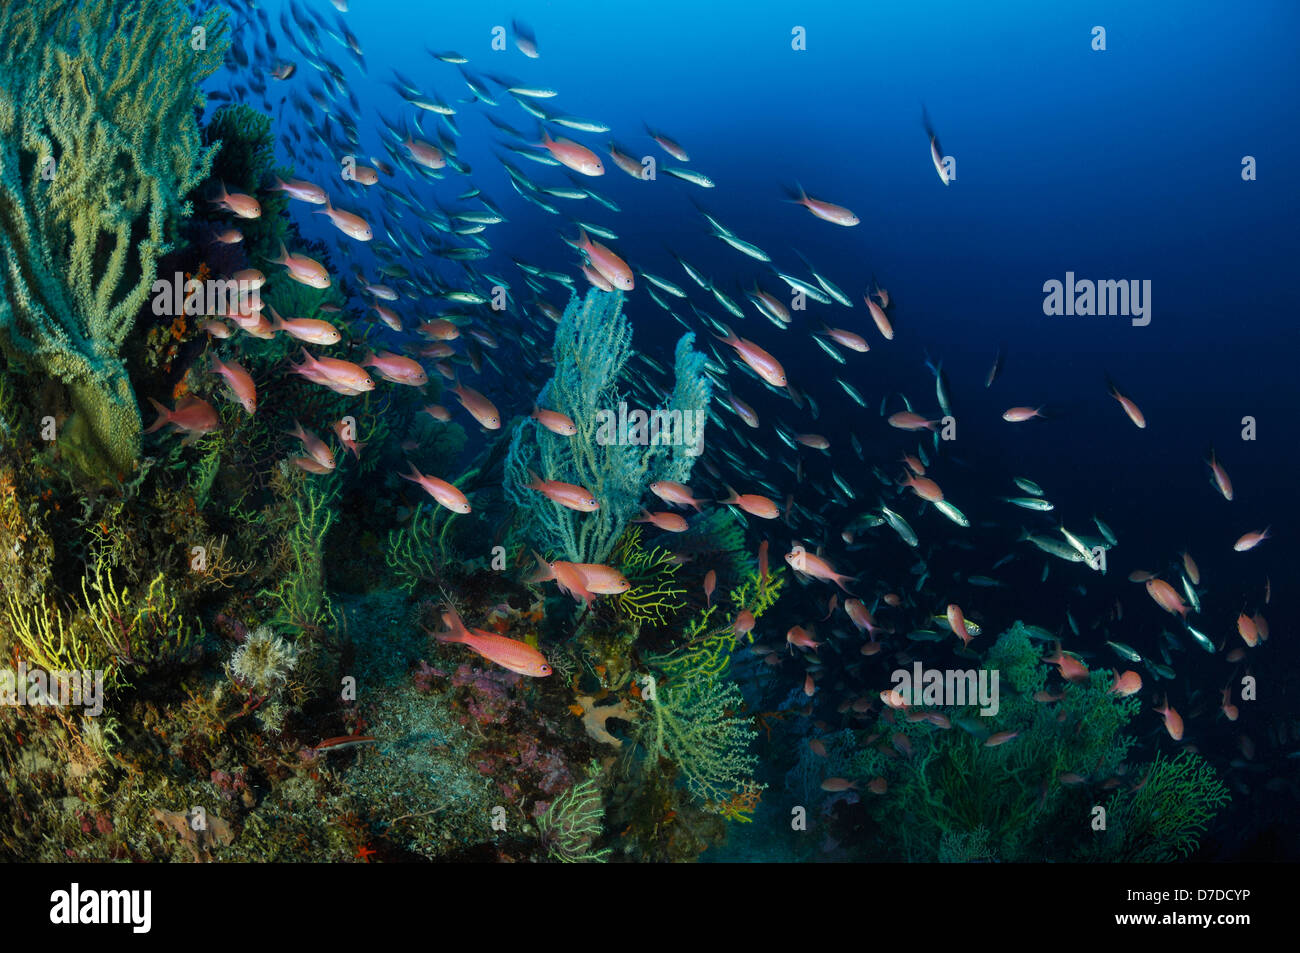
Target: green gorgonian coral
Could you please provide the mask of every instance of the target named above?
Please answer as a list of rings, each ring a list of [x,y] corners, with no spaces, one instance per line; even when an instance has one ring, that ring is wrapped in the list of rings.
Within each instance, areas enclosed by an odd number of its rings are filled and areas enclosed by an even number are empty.
[[[561,794],[537,819],[538,828],[550,859],[566,863],[589,862],[605,862],[612,851],[609,847],[597,851],[592,844],[602,835],[604,814],[601,792],[596,777],[591,777],[574,785]]]
[[[1106,805],[1106,828],[1084,852],[1085,859],[1109,862],[1143,862],[1162,863],[1185,858],[1196,850],[1200,838],[1218,809],[1230,800],[1230,793],[1205,758],[1184,749],[1172,761],[1158,752],[1153,762],[1137,772],[1141,778],[1140,785],[1118,790]]]
[[[724,676],[713,677],[704,673],[693,673],[691,677],[663,682],[643,694],[651,716],[644,721],[640,737],[652,758],[665,757],[675,762],[692,796],[702,803],[726,802],[737,792],[752,787],[757,758],[747,752],[757,733],[739,713],[745,702],[738,685]]]
[[[1143,789],[1131,791],[1141,772],[1124,763],[1136,739],[1123,731],[1139,710],[1137,697],[1112,694],[1114,672],[1095,670],[1084,683],[1066,683],[1043,702],[1034,697],[1046,690],[1049,671],[1023,624],[1017,623],[990,649],[983,668],[1000,673],[998,712],[983,718],[977,706],[928,707],[924,710],[948,717],[951,727],[898,717],[893,711],[859,734],[873,741],[835,769],[860,780],[860,788],[876,777],[887,781],[887,790],[866,800],[879,824],[883,852],[898,859],[929,861],[973,852],[1009,862],[1077,859],[1153,859],[1159,850],[1190,850],[1223,789],[1209,769],[1193,770],[1180,759],[1173,773],[1159,759]],[[1078,844],[1092,834],[1093,811],[1106,784],[1128,788],[1108,804],[1109,826],[1128,833],[1102,836],[1081,851]],[[1015,737],[990,747],[984,742],[1000,732],[1017,732]]]
[[[627,409],[619,378],[631,354],[632,325],[622,313],[622,293],[590,291],[582,302],[572,298],[557,328],[554,345],[555,374],[538,396],[539,406],[565,414],[577,425],[576,435],[558,436],[527,417],[515,424],[506,461],[505,490],[524,520],[523,532],[537,548],[576,562],[605,562],[630,521],[640,510],[640,501],[649,483],[657,480],[686,481],[700,447],[712,386],[704,371],[706,357],[692,348],[693,334],[682,336],[676,347],[676,382],[666,409],[644,411],[644,427],[638,431],[635,421],[625,434],[610,423]],[[601,507],[589,513],[566,509],[528,488],[530,470],[547,479],[576,484],[591,491]]]
[[[0,344],[11,364],[60,379],[68,388],[75,413],[65,429],[64,441],[126,473],[132,470],[139,455],[142,425],[136,401],[119,352],[150,292],[158,259],[168,250],[167,237],[177,218],[191,213],[183,198],[205,177],[212,153],[202,148],[195,114],[203,99],[197,84],[219,67],[225,50],[224,16],[215,11],[194,22],[178,0],[8,0],[0,10]]]
[[[684,597],[686,590],[675,580],[679,567],[673,559],[673,552],[661,547],[646,550],[642,543],[640,526],[633,526],[625,533],[612,553],[612,563],[632,585],[629,590],[611,597],[614,604],[624,616],[639,624],[654,622],[661,625],[686,605]]]

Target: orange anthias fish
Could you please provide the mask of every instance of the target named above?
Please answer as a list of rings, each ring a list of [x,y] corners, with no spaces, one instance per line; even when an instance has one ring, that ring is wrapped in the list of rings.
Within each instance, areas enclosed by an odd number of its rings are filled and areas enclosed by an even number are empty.
[[[529,473],[531,482],[525,486],[541,493],[559,505],[581,512],[594,512],[600,509],[600,505],[590,490],[577,485],[554,480],[544,480],[530,470]]]
[[[331,279],[327,270],[318,262],[304,255],[290,254],[282,242],[280,248],[280,257],[270,260],[276,264],[285,265],[289,277],[298,282],[313,288],[320,289],[330,287]]]
[[[256,387],[250,375],[240,364],[233,360],[224,363],[214,353],[211,372],[223,376],[235,396],[248,414],[255,414],[257,403]]]
[[[1088,670],[1084,663],[1063,651],[1060,642],[1056,642],[1053,655],[1044,657],[1043,662],[1057,665],[1060,675],[1069,682],[1080,682],[1087,681],[1089,676]]]
[[[572,436],[577,433],[577,427],[571,418],[564,414],[557,411],[549,410],[535,406],[530,416],[548,430],[560,436]]]
[[[552,139],[547,132],[543,132],[543,138],[539,145],[545,148],[555,159],[568,168],[587,176],[600,176],[604,174],[604,168],[598,157],[590,150],[578,143],[563,137]]]
[[[1182,739],[1184,731],[1183,721],[1181,715],[1169,705],[1167,696],[1163,707],[1157,706],[1154,710],[1164,717],[1165,726],[1171,738],[1176,741]]]
[[[855,581],[854,577],[836,572],[833,566],[826,560],[814,554],[808,552],[801,547],[797,546],[785,556],[786,562],[797,571],[821,580],[833,582],[846,592],[850,591],[845,587],[844,581]]]
[[[785,387],[787,383],[785,372],[779,361],[769,353],[751,341],[739,337],[724,325],[720,325],[727,334],[717,339],[734,348],[739,356],[761,379],[775,387]]]
[[[1131,670],[1116,676],[1109,693],[1123,697],[1134,694],[1140,690],[1142,686],[1141,674]]]
[[[624,260],[603,245],[589,238],[584,229],[579,228],[578,250],[584,254],[589,262],[604,279],[615,288],[623,290],[632,290],[634,286],[634,277],[631,269]]]
[[[1186,617],[1190,609],[1170,584],[1162,580],[1153,578],[1145,581],[1146,589],[1154,601],[1168,612]]]
[[[499,411],[493,403],[477,391],[464,385],[458,383],[450,389],[458,398],[467,411],[485,428],[491,430],[501,429],[501,419]]]
[[[974,637],[970,633],[964,618],[964,613],[958,605],[950,604],[947,608],[947,618],[950,629],[961,639],[964,647],[968,646]]]
[[[810,198],[800,185],[796,185],[796,189],[790,193],[790,201],[803,206],[815,216],[824,220],[841,226],[850,227],[858,225],[861,221],[851,210],[835,204]]]
[[[728,498],[718,501],[725,505],[735,505],[751,515],[766,519],[775,519],[779,517],[780,513],[778,506],[771,500],[764,496],[756,494],[738,494],[735,490],[728,486]]]
[[[464,493],[452,484],[438,478],[422,474],[412,463],[410,473],[398,474],[405,479],[418,484],[422,488],[440,505],[453,512],[463,514],[471,512],[471,507]]]
[[[640,517],[632,519],[632,523],[650,523],[660,530],[668,532],[684,532],[689,528],[685,518],[677,514],[669,512],[649,512],[643,508]]]
[[[1145,429],[1146,423],[1143,413],[1133,401],[1119,392],[1113,383],[1108,382],[1109,390],[1112,396],[1120,403],[1130,420],[1139,428]]]
[[[261,211],[260,203],[252,196],[246,194],[228,192],[223,182],[221,186],[221,193],[217,199],[211,200],[214,204],[217,204],[241,218],[250,219],[256,219],[260,217]]]
[[[701,512],[700,501],[693,497],[690,488],[680,483],[664,480],[649,483],[649,490],[667,503],[683,506],[692,506],[697,512]]]
[[[1233,501],[1233,489],[1232,484],[1226,472],[1217,459],[1213,448],[1211,448],[1208,464],[1211,468],[1213,481],[1219,491],[1227,501]]]
[[[468,629],[454,609],[450,609],[441,616],[447,631],[434,634],[438,641],[465,644],[484,658],[519,674],[532,677],[543,677],[552,674],[552,669],[541,652],[524,642],[476,629]]]
[[[158,401],[149,397],[150,402],[159,413],[159,417],[144,433],[151,433],[170,424],[174,432],[184,432],[188,435],[183,442],[189,443],[219,427],[220,419],[215,409],[208,402],[196,397],[187,397],[180,401],[174,410],[170,410]]]

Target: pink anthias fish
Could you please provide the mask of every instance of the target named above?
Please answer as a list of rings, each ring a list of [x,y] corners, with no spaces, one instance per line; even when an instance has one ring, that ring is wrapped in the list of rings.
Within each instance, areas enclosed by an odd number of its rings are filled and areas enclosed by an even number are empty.
[[[453,512],[463,514],[471,512],[471,507],[465,494],[452,484],[438,478],[422,474],[415,466],[411,464],[411,472],[400,474],[403,478],[416,483],[422,488],[440,505]]]
[[[894,336],[892,325],[882,307],[870,298],[867,294],[864,299],[873,320],[878,330],[886,340],[892,340]]]
[[[572,436],[577,433],[577,428],[571,418],[564,414],[557,411],[543,409],[535,405],[530,417],[551,432],[561,436]]]
[[[257,397],[255,384],[246,370],[234,360],[224,363],[214,353],[211,372],[222,376],[226,381],[234,395],[249,415],[255,414],[257,404]]]
[[[217,198],[210,201],[233,213],[238,217],[246,219],[258,219],[261,215],[261,207],[257,199],[249,195],[236,192],[228,192],[223,182],[221,188],[221,193]]]
[[[664,501],[675,505],[692,507],[697,512],[701,512],[701,501],[693,497],[692,493],[689,487],[677,482],[665,480],[660,480],[649,483],[649,490]]]
[[[446,630],[435,634],[439,641],[466,645],[484,658],[509,670],[530,677],[544,677],[552,674],[552,669],[541,652],[524,642],[487,632],[480,629],[469,630],[454,609],[448,609],[442,617]]]
[[[500,413],[494,404],[479,392],[458,382],[449,390],[457,396],[463,406],[476,420],[483,427],[490,430],[500,429],[501,425]]]
[[[808,552],[797,545],[793,550],[785,555],[786,562],[797,571],[818,579],[833,582],[846,592],[850,592],[844,584],[844,580],[855,581],[854,577],[836,572],[833,566],[824,558]]]
[[[615,595],[628,591],[632,586],[623,574],[613,567],[602,564],[575,563],[558,560],[548,562],[534,551],[539,568],[537,573],[528,580],[533,583],[555,580],[565,592],[580,601],[590,601],[597,595]]]
[[[333,423],[332,428],[344,448],[359,459],[361,450],[367,445],[367,441],[356,441],[355,420],[345,417]]]
[[[290,278],[302,284],[318,289],[330,288],[331,280],[328,272],[321,264],[306,256],[289,253],[285,245],[281,241],[281,252],[279,258],[271,259],[272,263],[284,265]]]
[[[287,182],[277,176],[272,190],[285,192],[292,198],[314,204],[326,204],[329,199],[324,189],[310,182],[302,180],[291,180]]]
[[[356,214],[334,208],[327,197],[326,208],[313,214],[327,215],[333,224],[343,233],[356,240],[365,242],[371,240],[373,236],[372,228],[361,217]]]
[[[785,372],[779,361],[769,353],[751,341],[739,337],[724,325],[720,325],[727,334],[717,338],[735,349],[738,355],[761,379],[775,387],[785,387],[787,383]]]
[[[183,432],[188,434],[182,443],[191,443],[203,435],[217,429],[221,423],[215,408],[200,398],[191,396],[183,399],[177,404],[173,411],[153,398],[148,398],[160,415],[144,433],[152,433],[167,425],[172,426],[172,432]]]
[[[581,174],[593,177],[604,175],[604,168],[599,158],[589,149],[576,142],[563,137],[553,139],[543,130],[543,137],[539,145],[543,147],[558,161],[566,167]]]
[[[589,262],[606,281],[615,288],[626,291],[634,289],[634,280],[632,271],[625,261],[605,246],[591,239],[583,228],[579,228],[578,250],[584,254]]]
[[[283,332],[297,340],[318,345],[331,345],[341,341],[341,333],[335,326],[324,320],[304,318],[282,318],[273,307],[269,307],[272,319],[272,328],[277,333]]]
[[[855,226],[860,223],[860,219],[850,210],[841,206],[831,203],[810,198],[800,185],[796,184],[796,188],[791,194],[790,202],[804,206],[815,216],[831,223],[848,227]]]
[[[670,512],[649,512],[643,508],[640,516],[630,521],[634,523],[650,523],[660,530],[668,532],[685,532],[689,527],[684,517]]]
[[[361,363],[361,367],[374,367],[382,378],[392,383],[418,387],[422,386],[428,382],[427,374],[419,363],[413,359],[382,350],[377,355],[369,351]]]
[[[421,166],[433,170],[443,169],[446,165],[446,160],[442,150],[428,143],[408,137],[402,144],[407,149],[411,159]]]
[[[306,430],[295,420],[293,430],[288,432],[294,437],[302,442],[304,450],[309,457],[326,470],[332,470],[335,466],[334,454],[330,447],[314,434]]]
[[[581,512],[593,512],[600,509],[600,505],[590,490],[578,485],[554,480],[544,480],[530,469],[529,474],[531,482],[526,487],[540,492],[554,502],[569,509]]]
[[[298,365],[290,364],[294,371],[312,381],[344,395],[354,396],[373,389],[374,382],[363,368],[351,362],[330,358],[315,358],[303,349],[304,364]]]

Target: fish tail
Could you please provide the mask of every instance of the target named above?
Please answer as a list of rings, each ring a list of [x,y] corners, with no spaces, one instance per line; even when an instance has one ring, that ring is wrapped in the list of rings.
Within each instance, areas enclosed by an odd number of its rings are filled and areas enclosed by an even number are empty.
[[[462,643],[466,641],[466,637],[469,633],[460,617],[452,607],[442,614],[443,624],[448,628],[444,631],[433,633],[434,637],[440,642],[457,643]]]
[[[159,416],[155,422],[143,432],[152,433],[159,429],[169,421],[171,416],[171,411],[158,401],[151,397],[147,398],[158,412]]]
[[[553,569],[549,563],[538,553],[534,549],[533,554],[539,565],[537,573],[528,580],[531,583],[535,583],[552,580],[556,577]]]
[[[725,336],[714,333],[713,336],[717,339],[730,346],[734,346],[739,343],[739,339],[729,326],[721,322],[715,322],[716,326],[722,330]]]

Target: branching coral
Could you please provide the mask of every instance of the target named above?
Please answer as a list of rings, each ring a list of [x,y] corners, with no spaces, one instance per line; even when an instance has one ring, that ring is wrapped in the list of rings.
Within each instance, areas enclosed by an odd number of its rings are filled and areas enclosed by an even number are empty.
[[[442,507],[422,504],[407,526],[393,529],[388,534],[385,559],[399,586],[409,593],[422,583],[427,583],[437,578],[441,569],[446,565],[451,555],[451,548],[448,537],[456,515]],[[454,485],[461,485],[478,471],[471,471],[455,481]]]
[[[11,362],[66,383],[76,412],[63,438],[125,473],[133,469],[140,450],[141,421],[131,386],[118,354],[151,290],[157,260],[168,248],[168,234],[176,219],[191,212],[183,197],[205,177],[211,154],[201,146],[194,112],[203,99],[196,85],[220,65],[225,47],[223,16],[214,11],[195,24],[177,0],[9,0],[0,15],[0,343]],[[203,28],[205,43],[195,44],[195,27]]]
[[[927,861],[977,850],[1005,861],[1068,859],[1076,855],[1077,832],[1088,828],[1097,786],[1130,787],[1137,774],[1124,763],[1135,739],[1123,731],[1138,711],[1138,699],[1112,694],[1113,673],[1095,670],[1087,682],[1063,684],[1058,701],[1040,702],[1033,697],[1045,690],[1049,672],[1023,625],[1017,622],[991,649],[984,667],[1001,675],[998,712],[982,718],[975,706],[926,709],[948,717],[951,727],[941,728],[927,720],[904,718],[888,708],[864,737],[875,736],[874,743],[855,754],[845,772],[865,783],[878,777],[887,780],[887,791],[867,799],[880,824],[885,851],[906,859]],[[1152,792],[1116,794],[1111,811],[1112,824],[1141,834],[1117,835],[1106,843],[1125,857],[1151,859],[1144,851],[1183,849],[1193,842],[1222,790],[1211,774],[1178,761],[1176,769],[1157,766],[1146,783],[1158,782]],[[1172,798],[1189,804],[1180,820],[1166,820]],[[1017,732],[1015,737],[990,747],[984,742],[998,732]]]
[[[539,550],[562,553],[567,561],[604,563],[637,512],[648,483],[657,480],[686,481],[703,437],[702,423],[711,396],[711,384],[703,372],[705,357],[692,349],[693,335],[685,335],[676,346],[676,385],[666,411],[657,411],[659,424],[672,422],[653,436],[648,423],[643,434],[619,434],[611,423],[626,400],[620,389],[620,376],[631,354],[631,325],[622,313],[622,294],[590,291],[582,303],[572,298],[559,324],[554,342],[555,375],[539,394],[538,405],[569,415],[578,429],[574,436],[558,436],[528,417],[515,424],[506,461],[505,491],[525,522],[524,532]],[[590,490],[601,506],[597,512],[578,512],[562,507],[526,487],[531,469],[545,479],[577,484]]]
[[[553,801],[537,821],[542,840],[551,859],[565,863],[586,862],[604,862],[611,852],[610,848],[596,850],[593,845],[603,832],[604,811],[598,779],[593,777],[573,785]]]
[[[654,622],[661,625],[685,606],[685,589],[675,581],[679,567],[673,559],[673,553],[661,547],[646,550],[641,542],[641,530],[639,526],[630,528],[620,540],[611,557],[612,562],[630,582],[632,588],[611,598],[623,615],[639,623]]]
[[[1162,863],[1185,858],[1195,851],[1200,837],[1219,808],[1231,799],[1228,789],[1217,777],[1208,762],[1193,752],[1185,750],[1171,761],[1158,752],[1156,758],[1145,770],[1140,787],[1118,791],[1106,806],[1107,829],[1098,835],[1098,842],[1084,853],[1088,858],[1114,862],[1145,862]]]
[[[664,682],[645,694],[649,715],[643,723],[639,736],[653,758],[666,757],[675,762],[693,797],[706,805],[730,801],[736,793],[752,782],[758,759],[748,753],[748,747],[758,734],[739,713],[745,702],[736,683],[722,677],[716,678],[700,675],[674,683]]]
[[[144,592],[134,593],[114,582],[111,569],[104,558],[96,558],[81,583],[82,599],[66,622],[62,613],[39,603],[30,615],[11,592],[6,594],[5,617],[33,665],[52,671],[95,669],[104,671],[106,684],[121,686],[128,670],[156,669],[168,664],[190,662],[199,637],[185,617],[164,573],[158,573]]]
[[[337,494],[337,484],[328,484],[326,489],[314,482],[299,479],[300,492],[290,497],[289,507],[282,511],[286,568],[275,590],[262,590],[259,595],[272,597],[277,605],[276,623],[315,633],[334,627],[336,616],[325,588],[323,543],[326,534],[334,521],[333,504]]]
[[[776,601],[784,584],[784,571],[777,566],[764,578],[756,569],[743,583],[728,595],[733,610],[728,614],[718,602],[705,609],[684,629],[684,643],[674,650],[647,658],[648,663],[671,676],[688,677],[695,675],[719,677],[726,673],[738,639],[734,627],[735,618],[741,611],[748,610],[756,620]]]
[[[164,573],[157,574],[142,595],[134,596],[125,588],[118,588],[102,562],[96,559],[90,572],[81,580],[87,620],[121,665],[139,669],[157,668],[172,663],[190,661],[199,638],[183,615],[178,601]]]

